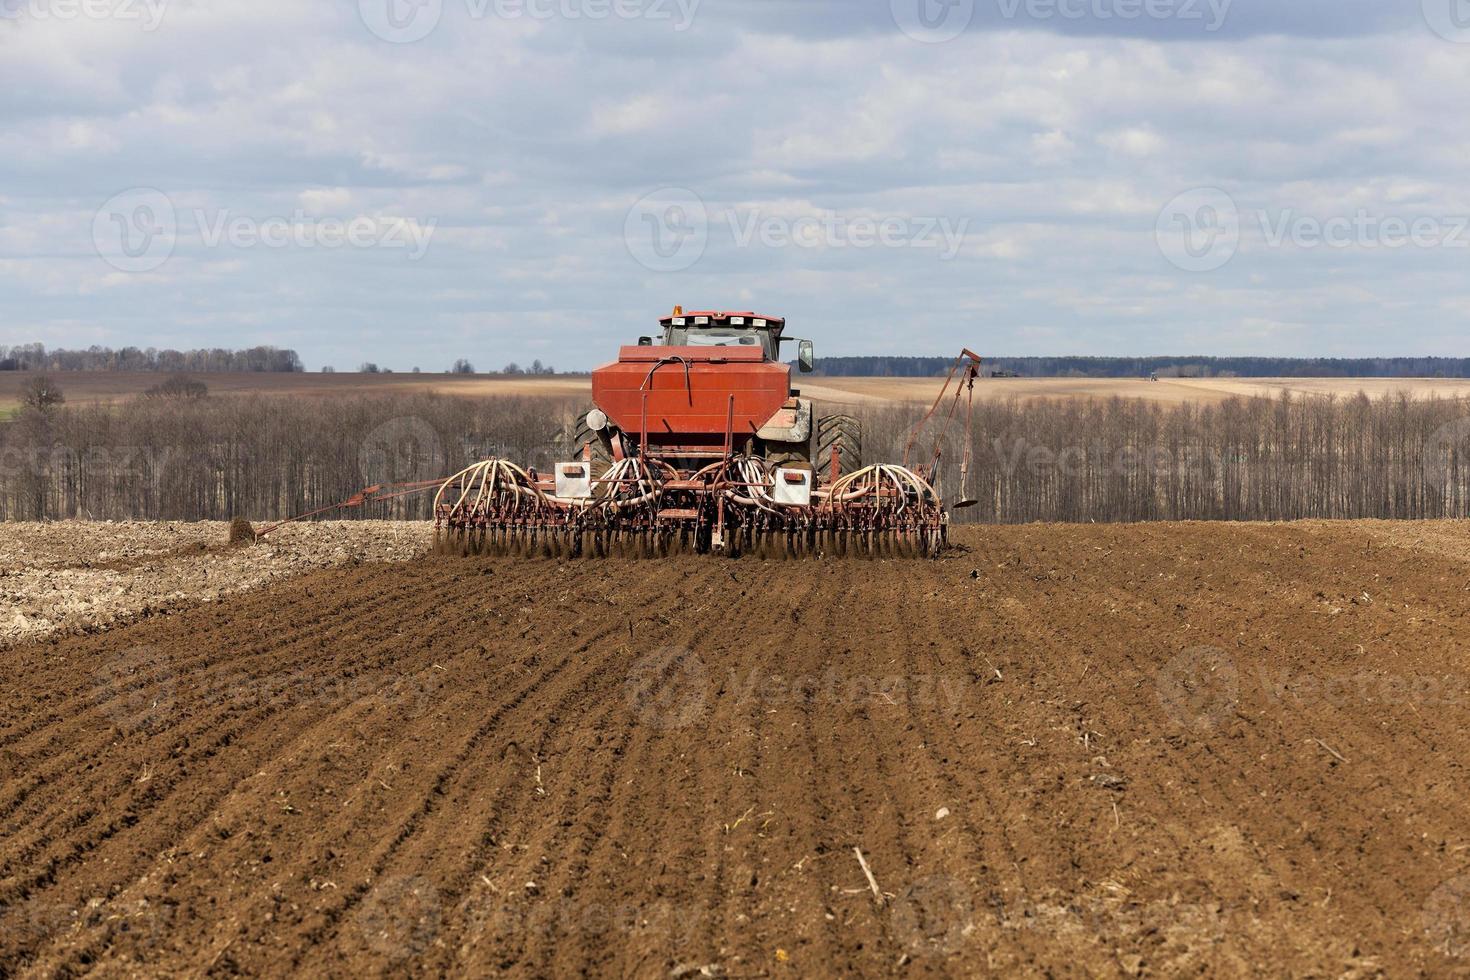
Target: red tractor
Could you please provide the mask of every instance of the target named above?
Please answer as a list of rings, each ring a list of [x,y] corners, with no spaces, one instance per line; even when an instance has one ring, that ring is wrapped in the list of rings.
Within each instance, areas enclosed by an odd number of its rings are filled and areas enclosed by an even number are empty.
[[[662,336],[657,344],[645,336],[637,346],[622,347],[617,361],[595,369],[592,376],[594,407],[581,418],[573,446],[590,448],[589,460],[598,476],[616,461],[647,451],[682,468],[723,458],[731,451],[786,466],[820,463],[835,478],[862,469],[861,423],[847,415],[815,416],[813,403],[791,385],[791,368],[780,360],[781,345],[794,339],[784,337],[785,319],[749,313],[694,312],[677,311],[661,320]],[[799,369],[805,374],[813,369],[812,343],[797,340]]]
[[[948,517],[932,484],[939,455],[927,466],[864,465],[861,424],[846,414],[818,415],[812,403],[791,386],[791,368],[779,359],[786,320],[747,312],[681,312],[661,319],[662,335],[621,349],[618,359],[593,371],[593,407],[579,419],[568,460],[546,475],[494,458],[470,466],[440,486],[434,502],[439,547],[461,553],[505,553],[583,556],[651,556],[684,550],[728,554],[934,556],[946,545]],[[813,370],[812,342],[799,340],[797,362],[802,372]],[[980,360],[967,351],[955,368],[969,359],[964,378],[972,387]]]

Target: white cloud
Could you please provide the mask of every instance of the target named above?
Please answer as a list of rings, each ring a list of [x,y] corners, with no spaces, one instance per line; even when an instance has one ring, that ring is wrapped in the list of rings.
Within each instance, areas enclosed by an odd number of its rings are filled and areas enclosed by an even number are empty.
[[[1100,144],[1112,151],[1134,157],[1147,157],[1157,155],[1165,149],[1167,143],[1158,133],[1144,127],[1134,127],[1101,134],[1098,139]]]
[[[667,121],[671,115],[670,106],[666,98],[656,94],[648,93],[620,102],[603,106],[595,110],[590,131],[593,137],[616,136],[650,132]]]
[[[299,198],[301,205],[308,212],[313,214],[341,212],[350,206],[353,200],[353,194],[351,189],[343,187],[309,189],[301,192]]]
[[[352,3],[310,4],[292,0],[178,1],[154,33],[125,24],[0,22],[0,81],[7,93],[7,124],[0,131],[0,296],[13,322],[46,343],[114,342],[294,345],[313,363],[360,361],[365,336],[380,364],[528,360],[548,343],[562,366],[592,365],[674,303],[757,305],[787,314],[830,352],[946,351],[982,332],[996,352],[1198,351],[1296,353],[1444,352],[1463,322],[1462,255],[1445,250],[1336,254],[1266,247],[1248,225],[1238,256],[1216,274],[1192,275],[1170,267],[1153,240],[1160,207],[1183,189],[1225,188],[1245,211],[1289,207],[1328,218],[1363,206],[1411,216],[1470,214],[1462,173],[1470,141],[1460,122],[1470,56],[1400,14],[1398,0],[1236,4],[1226,31],[1204,38],[1161,25],[987,23],[947,44],[919,45],[852,3],[702,6],[688,32],[651,22],[475,21],[458,12],[419,44],[390,45],[368,34]],[[160,271],[121,273],[96,256],[93,211],[120,190],[158,187],[181,209],[224,209],[247,217],[392,215],[438,223],[429,251],[416,263],[388,250],[206,249],[190,234]],[[636,263],[623,237],[629,206],[657,187],[690,188],[712,213],[749,206],[780,217],[935,218],[968,223],[960,255],[946,263],[927,250],[737,247],[716,235],[698,264],[681,273],[653,274]],[[1383,311],[1402,319],[1386,335]]]
[[[1076,145],[1066,133],[1058,128],[1047,132],[1034,134],[1031,140],[1034,161],[1042,166],[1059,164],[1068,160],[1076,150]]]

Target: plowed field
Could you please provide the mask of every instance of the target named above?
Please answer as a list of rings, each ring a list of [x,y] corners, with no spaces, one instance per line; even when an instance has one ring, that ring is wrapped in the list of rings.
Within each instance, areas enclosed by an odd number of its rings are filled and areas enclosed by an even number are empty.
[[[0,974],[464,974],[691,976],[1180,974],[1443,975],[1470,972],[1470,698],[1469,531],[1450,525],[1311,524],[982,529],[959,534],[964,549],[937,562],[539,561],[434,558],[322,570],[87,636],[58,636],[5,651],[0,729]]]

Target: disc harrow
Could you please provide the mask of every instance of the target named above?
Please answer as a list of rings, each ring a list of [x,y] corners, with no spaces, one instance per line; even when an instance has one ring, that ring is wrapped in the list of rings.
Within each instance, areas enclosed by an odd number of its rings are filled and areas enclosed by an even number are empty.
[[[590,496],[559,496],[555,481],[500,458],[477,463],[448,478],[435,495],[436,550],[446,554],[576,558],[591,557],[655,558],[684,553],[717,553],[764,558],[845,557],[920,558],[937,556],[946,545],[948,521],[935,491],[922,475],[899,465],[871,465],[810,493],[810,499],[794,502],[778,492],[779,482],[796,473],[808,487],[813,471],[776,466],[751,455],[736,455],[686,476],[665,461],[630,458],[618,461],[600,478],[588,481]]]

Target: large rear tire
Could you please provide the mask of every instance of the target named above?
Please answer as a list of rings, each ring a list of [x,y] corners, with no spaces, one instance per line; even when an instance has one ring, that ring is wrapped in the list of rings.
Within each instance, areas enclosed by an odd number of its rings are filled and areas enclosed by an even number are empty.
[[[831,461],[834,450],[839,450],[839,476],[849,475],[863,468],[863,431],[861,421],[846,415],[829,415],[820,418],[817,425],[816,442],[816,454],[813,462],[819,473],[826,477],[831,471]]]
[[[573,439],[570,448],[571,458],[580,461],[583,457],[583,446],[591,446],[591,478],[600,479],[613,464],[613,454],[611,440],[607,430],[593,431],[586,420],[590,410],[580,416],[574,429]]]

